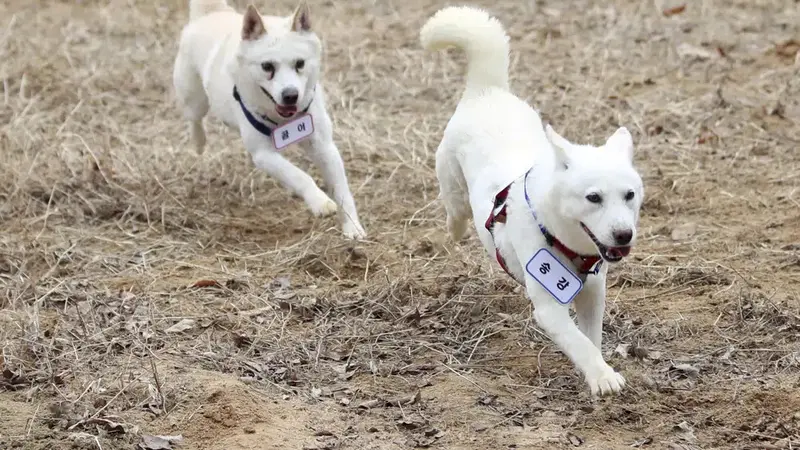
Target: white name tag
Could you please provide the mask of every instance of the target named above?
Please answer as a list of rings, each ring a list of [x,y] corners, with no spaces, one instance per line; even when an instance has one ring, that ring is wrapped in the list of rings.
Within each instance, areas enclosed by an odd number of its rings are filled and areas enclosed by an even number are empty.
[[[292,144],[300,141],[311,135],[314,130],[313,120],[311,114],[306,114],[273,130],[272,134],[274,143],[276,149],[280,150]]]
[[[547,249],[542,248],[530,259],[526,266],[526,271],[538,282],[561,304],[569,304],[582,289],[582,281]]]

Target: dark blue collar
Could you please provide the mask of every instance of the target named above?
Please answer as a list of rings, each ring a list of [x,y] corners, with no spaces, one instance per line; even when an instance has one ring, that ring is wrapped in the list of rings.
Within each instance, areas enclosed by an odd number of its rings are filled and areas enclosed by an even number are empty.
[[[280,125],[264,115],[257,115],[262,120],[260,120],[249,111],[244,104],[237,90],[236,86],[233,87],[233,96],[234,98],[240,106],[244,115],[250,124],[258,131],[266,136],[271,136],[273,129]],[[313,100],[308,105],[301,113],[307,113]]]

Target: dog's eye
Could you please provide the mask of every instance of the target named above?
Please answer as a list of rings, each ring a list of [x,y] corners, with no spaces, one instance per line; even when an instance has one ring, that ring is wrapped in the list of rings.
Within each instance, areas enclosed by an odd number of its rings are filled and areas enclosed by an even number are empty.
[[[295,63],[295,69],[298,71],[303,69],[305,65],[305,61],[301,59],[302,60],[297,60]]]
[[[275,65],[273,63],[269,62],[263,62],[261,65],[262,70],[268,73],[274,73],[275,69]]]
[[[634,191],[631,190],[626,193],[625,198],[626,201],[630,201],[634,199],[635,194]]]
[[[589,202],[598,204],[602,202],[602,198],[599,194],[595,193],[590,193],[592,194],[589,194],[585,197]]]

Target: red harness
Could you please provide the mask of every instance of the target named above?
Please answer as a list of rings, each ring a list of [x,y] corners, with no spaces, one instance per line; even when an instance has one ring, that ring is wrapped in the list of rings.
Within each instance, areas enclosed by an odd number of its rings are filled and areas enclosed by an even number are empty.
[[[485,223],[485,226],[492,236],[494,241],[493,233],[494,223],[506,223],[507,217],[507,206],[506,202],[511,186],[512,185],[508,185],[495,196],[494,200],[494,204],[489,216]],[[496,259],[505,272],[519,283],[522,284],[509,270],[505,262],[504,258],[501,254],[499,249],[495,244],[496,250]]]
[[[602,264],[602,259],[599,255],[583,256],[572,250],[565,245],[547,230],[544,226],[539,223],[539,227],[549,245],[564,254],[576,267],[580,275],[585,276],[591,274],[597,274]],[[506,223],[507,217],[507,199],[512,183],[504,188],[495,196],[493,207],[488,218],[485,223],[485,228],[491,233],[493,240],[493,230],[495,223]],[[509,270],[504,258],[501,254],[499,248],[496,247],[496,258],[499,264],[508,275],[520,284],[524,284],[513,275]]]

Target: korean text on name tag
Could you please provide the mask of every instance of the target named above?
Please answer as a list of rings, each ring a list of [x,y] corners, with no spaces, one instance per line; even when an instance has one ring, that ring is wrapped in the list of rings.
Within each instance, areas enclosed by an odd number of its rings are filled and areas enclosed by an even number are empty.
[[[565,304],[569,304],[580,291],[584,285],[578,277],[547,249],[542,248],[530,259],[526,266],[526,271],[560,303]]]
[[[306,138],[312,134],[314,130],[313,118],[310,114],[306,114],[275,129],[273,133],[273,138],[276,150],[280,150],[290,145],[300,141]]]

